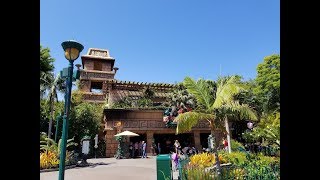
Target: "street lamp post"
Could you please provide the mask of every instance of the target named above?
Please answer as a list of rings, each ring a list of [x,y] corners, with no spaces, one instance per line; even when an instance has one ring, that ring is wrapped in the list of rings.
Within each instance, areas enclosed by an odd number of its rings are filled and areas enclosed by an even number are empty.
[[[63,118],[62,113],[59,115],[58,116],[56,119],[56,125],[55,138],[55,142],[59,143],[57,142],[58,132],[59,126],[59,122],[62,118],[62,116]]]
[[[68,71],[68,75],[66,81],[67,86],[66,87],[67,89],[65,97],[65,107],[63,119],[62,144],[61,142],[61,146],[60,153],[59,174],[59,180],[64,180],[65,166],[66,151],[66,147],[68,132],[68,122],[70,109],[71,97],[72,84],[73,72],[73,66],[74,60],[76,60],[79,56],[80,52],[82,51],[84,47],[79,43],[75,41],[71,40],[67,41],[66,41],[61,44],[65,53],[65,57],[69,62]]]

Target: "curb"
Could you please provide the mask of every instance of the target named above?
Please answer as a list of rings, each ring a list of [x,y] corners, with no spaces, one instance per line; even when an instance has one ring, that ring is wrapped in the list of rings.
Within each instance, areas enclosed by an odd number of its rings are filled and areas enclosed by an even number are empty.
[[[57,171],[60,169],[58,168],[54,168],[52,169],[44,169],[40,170],[40,173],[44,172],[48,172]],[[77,165],[69,165],[71,166],[66,166],[65,169],[69,169],[77,167]]]

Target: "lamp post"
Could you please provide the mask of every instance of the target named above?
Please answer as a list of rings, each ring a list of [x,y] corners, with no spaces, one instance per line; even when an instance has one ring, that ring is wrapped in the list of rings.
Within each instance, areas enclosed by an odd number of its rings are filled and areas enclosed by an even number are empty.
[[[58,132],[59,126],[59,122],[62,118],[63,117],[62,112],[61,114],[57,116],[56,121],[56,127],[55,138],[55,142],[59,143],[57,142]]]
[[[64,180],[65,166],[66,151],[66,147],[68,132],[68,122],[70,109],[72,84],[73,72],[73,66],[74,60],[76,60],[79,56],[80,52],[82,51],[84,47],[79,43],[75,41],[71,40],[68,41],[66,41],[61,44],[65,53],[65,57],[69,62],[68,71],[68,75],[66,81],[66,85],[65,103],[65,107],[63,119],[62,144],[61,142],[61,146],[60,153],[59,174],[59,180]]]

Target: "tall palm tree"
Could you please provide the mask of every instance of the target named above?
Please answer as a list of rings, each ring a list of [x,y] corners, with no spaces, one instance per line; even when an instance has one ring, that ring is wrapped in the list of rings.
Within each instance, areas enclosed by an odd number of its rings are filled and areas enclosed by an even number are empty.
[[[215,102],[212,106],[213,109],[218,110],[217,115],[217,117],[221,120],[219,121],[224,121],[225,126],[227,134],[228,148],[229,153],[231,153],[231,142],[229,124],[228,117],[233,117],[233,119],[244,119],[244,118],[252,120],[257,120],[257,118],[256,114],[252,108],[251,108],[246,104],[240,104],[238,100],[235,99],[235,96],[245,91],[246,91],[246,86],[242,83],[241,82],[241,77],[239,76],[233,76],[229,77],[221,77],[218,79]]]
[[[52,123],[54,119],[54,106],[55,102],[58,102],[58,91],[64,91],[64,85],[63,87],[64,81],[60,76],[60,74],[58,74],[54,80],[51,84],[51,86],[48,95],[47,103],[51,104],[50,105],[50,109],[51,117],[49,123],[48,134],[48,138],[51,138],[52,124]]]
[[[214,83],[201,79],[196,81],[189,77],[186,77],[183,82],[183,84],[187,89],[189,93],[193,94],[197,101],[198,108],[194,111],[181,114],[174,119],[177,123],[176,134],[190,131],[200,120],[206,120],[210,123],[211,133],[213,140],[213,152],[216,160],[216,164],[218,175],[222,174],[216,145],[215,130],[219,129],[223,130],[223,125],[221,117],[221,110],[228,110],[228,114],[232,113],[233,107],[238,107],[236,103],[233,103],[233,96],[239,91],[240,87],[235,83],[236,77],[232,76],[223,83],[219,83],[214,95],[211,87]],[[251,113],[246,113],[241,111],[240,115],[250,118]]]
[[[50,86],[54,79],[53,73],[52,73],[54,69],[54,65],[53,64],[54,60],[55,59],[50,56],[50,49],[48,48],[43,48],[40,44],[40,98],[42,98],[46,91]]]
[[[48,89],[50,89],[51,84],[54,82],[54,77],[52,73],[50,72],[40,72],[40,98],[42,99],[46,93]]]

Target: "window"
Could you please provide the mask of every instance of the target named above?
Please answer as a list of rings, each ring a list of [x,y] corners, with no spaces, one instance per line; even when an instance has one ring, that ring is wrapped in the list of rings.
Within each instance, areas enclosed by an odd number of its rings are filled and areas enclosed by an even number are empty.
[[[102,62],[98,61],[94,61],[94,70],[102,71]]]
[[[103,85],[103,82],[91,82],[91,85],[90,92],[97,93],[103,93],[102,89]]]

